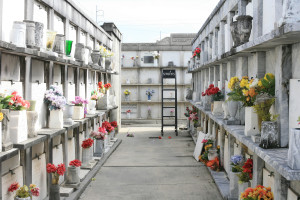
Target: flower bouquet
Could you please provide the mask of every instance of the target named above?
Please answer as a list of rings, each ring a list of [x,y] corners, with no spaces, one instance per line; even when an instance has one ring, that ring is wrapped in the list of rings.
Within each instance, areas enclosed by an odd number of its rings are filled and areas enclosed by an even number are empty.
[[[49,90],[45,91],[44,102],[47,104],[50,111],[49,128],[63,129],[63,111],[66,104],[66,99],[63,95],[63,93],[60,88],[54,85],[51,85]]]
[[[242,172],[243,170],[241,164],[242,166],[243,161],[243,157],[240,155],[233,155],[230,160],[231,162],[231,167],[232,165],[231,171],[235,173]]]
[[[127,89],[125,91],[124,89],[125,101],[129,101],[129,96],[131,93],[131,91]]]
[[[85,140],[84,140],[81,145],[82,149],[82,166],[80,167],[85,168],[90,168],[91,166],[90,162],[92,159],[92,150],[91,146],[92,147],[94,143],[94,140],[90,138],[89,138]]]
[[[75,101],[70,102],[73,104],[74,104],[73,118],[73,120],[79,120],[84,118],[84,104],[88,104],[88,102],[89,101],[85,100],[79,96],[75,96]]]
[[[19,183],[15,182],[16,183],[12,183],[8,189],[9,192],[13,192],[16,191],[15,198],[17,200],[31,200],[33,196],[34,196],[38,197],[40,193],[40,189],[33,184],[30,184],[29,188],[25,185],[21,187],[20,187]]]
[[[151,101],[151,95],[152,97],[155,92],[154,90],[148,89],[146,90],[146,94],[148,97],[148,101]]]
[[[103,128],[107,131],[109,136],[106,141],[106,144],[104,145],[108,145],[110,144],[110,140],[114,138],[115,130],[114,132],[114,127],[107,121],[106,121],[102,123],[102,128]]]
[[[223,93],[222,92],[219,88],[214,86],[214,84],[211,84],[207,90],[206,90],[204,94],[202,91],[202,96],[211,96],[212,103],[211,104],[211,110],[214,115],[219,115],[223,113],[222,105],[224,97]]]
[[[131,115],[131,110],[129,109],[130,110],[126,110],[126,113],[127,119],[130,119]]]
[[[243,200],[273,200],[274,198],[274,196],[272,192],[270,187],[266,187],[259,185],[254,188],[250,188],[250,187],[244,190],[245,191],[241,193],[240,199]]]
[[[67,185],[70,184],[79,184],[80,182],[79,174],[79,170],[81,166],[82,162],[79,160],[75,160],[77,159],[70,161],[67,173],[67,179],[66,183]]]
[[[110,83],[104,84],[101,82],[99,82],[98,85],[98,90],[102,97],[103,94],[103,98],[99,98],[97,102],[97,109],[100,110],[106,110],[108,108],[108,104],[109,90],[112,86]]]
[[[105,128],[101,127],[100,128],[99,126],[98,131],[92,131],[90,135],[92,137],[95,139],[94,154],[94,156],[99,157],[101,157],[103,155],[105,146],[105,142],[108,137],[105,136],[108,134]]]
[[[63,176],[66,170],[64,164],[58,164],[56,167],[54,164],[48,163],[47,166],[47,173],[52,174],[52,183],[50,187],[50,192],[49,199],[58,200],[60,199],[60,191],[59,180],[59,176]]]

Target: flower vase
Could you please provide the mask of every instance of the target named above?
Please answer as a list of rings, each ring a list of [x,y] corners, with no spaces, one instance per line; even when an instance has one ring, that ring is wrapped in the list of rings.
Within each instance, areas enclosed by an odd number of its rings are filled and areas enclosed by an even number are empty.
[[[109,135],[111,137],[108,139],[113,140],[115,136],[115,130],[114,130],[112,131],[111,131]]]
[[[203,101],[205,101],[204,105],[204,109],[207,111],[210,111],[211,110],[211,106],[212,98],[211,96],[205,96],[205,100]]]
[[[34,22],[35,24],[35,47],[40,48],[44,47],[43,46],[44,30],[44,24],[39,22]]]
[[[132,118],[131,117],[131,113],[126,113],[127,120],[128,119]]]
[[[97,101],[95,100],[90,100],[88,104],[89,111],[87,112],[90,114],[95,114]]]
[[[57,32],[55,31],[47,30],[46,35],[47,37],[46,48],[48,51],[52,51],[54,42],[55,40],[56,34]]]
[[[261,130],[261,134],[260,147],[265,149],[278,148],[279,146],[279,130],[278,125],[276,121],[263,121],[262,123]]]
[[[65,52],[65,36],[61,34],[57,34],[55,38],[54,44],[53,51],[59,54],[64,54]]]
[[[35,25],[34,21],[24,20],[22,21],[26,23],[26,44],[28,48],[31,48],[35,46]]]
[[[240,39],[239,35],[238,22],[236,21],[232,22],[230,24],[230,30],[232,38],[234,43],[234,47],[236,47],[240,45]]]
[[[238,191],[239,197],[240,200],[241,198],[241,193],[245,191],[245,190],[251,186],[250,182],[241,182],[243,183],[238,183],[238,187],[239,193]]]
[[[234,199],[232,198],[237,199],[239,196],[239,190],[238,183],[239,179],[238,174],[240,174],[240,172],[234,172],[230,171],[230,198]]]
[[[65,53],[67,57],[71,57],[72,47],[73,41],[69,40],[66,40],[65,45]]]
[[[213,103],[213,107],[212,114],[215,115],[222,115],[223,114],[223,110],[222,105],[223,105],[223,101],[214,101]]]
[[[225,100],[222,104],[222,106],[224,114],[224,118],[222,119],[227,120],[229,118],[229,114],[228,105],[226,101]]]
[[[64,120],[64,125],[73,125],[73,121],[72,119],[73,113],[73,109],[74,105],[70,104],[66,104],[65,107],[64,114],[63,112]]]
[[[97,139],[95,140],[94,151],[94,156],[97,157],[102,157],[102,156],[104,153],[104,140]]]
[[[240,44],[245,44],[243,43],[249,42],[249,40],[251,33],[252,27],[252,23],[253,17],[252,17],[248,15],[241,15],[236,18],[237,22],[238,32],[239,33],[238,35],[240,42]]]
[[[245,135],[248,136],[257,135],[261,132],[259,132],[258,120],[258,116],[255,112],[253,107],[245,107]]]
[[[128,102],[130,98],[129,99],[130,96],[129,95],[125,95],[125,101]]]
[[[229,114],[230,116],[229,120],[232,121],[236,121],[237,119],[235,118],[238,108],[238,102],[236,101],[229,101],[227,102]]]
[[[75,51],[74,58],[78,61],[82,62],[84,61],[85,53],[85,47],[83,43],[76,43],[75,47]]]
[[[151,101],[151,95],[148,95],[148,101]]]
[[[56,110],[52,110],[50,111],[49,124],[49,128],[52,129],[62,129],[63,127],[64,122],[63,117],[63,111],[60,109]]]
[[[14,200],[31,200],[31,197],[22,198],[18,197],[15,197]]]
[[[69,166],[67,170],[67,177],[66,184],[76,184],[80,183],[79,170],[80,170],[79,167],[71,166]]]
[[[100,51],[98,50],[93,50],[91,54],[92,64],[93,62],[92,67],[92,68],[97,70],[101,68],[100,67],[98,64],[101,56],[100,54]]]
[[[218,157],[218,153],[217,152],[218,150],[214,148],[212,148],[208,150],[208,160],[213,160]]]
[[[54,200],[60,200],[60,186],[57,184],[51,184],[50,187],[49,199]]]
[[[17,47],[21,47],[26,48],[26,23],[24,22],[14,21],[13,23],[13,27],[11,32],[10,39],[11,43],[17,46]]]
[[[27,111],[27,122],[28,132],[28,136],[29,138],[33,138],[37,136],[36,125],[37,125],[38,113],[35,111]]]
[[[107,134],[104,140],[104,148],[107,149],[109,147],[110,143],[109,136],[109,132],[108,135]]]
[[[90,168],[91,166],[90,162],[92,159],[92,148],[82,148],[82,164],[81,168]]]
[[[80,120],[84,118],[84,106],[74,106],[74,109],[72,119],[75,120]]]
[[[98,99],[97,104],[97,110],[107,110],[108,106],[108,95],[106,94],[104,94],[104,96]]]
[[[292,129],[291,130],[289,140],[288,161],[288,166],[293,170],[300,170],[300,128],[294,128]]]
[[[28,134],[27,119],[27,115],[26,110],[19,111],[13,110],[11,110],[10,113],[10,122],[9,120],[10,128],[10,132],[11,140],[13,144],[20,143],[28,139]]]
[[[112,57],[107,57],[105,60],[105,69],[109,71],[113,70],[111,69]]]
[[[2,109],[1,112],[3,113],[3,117],[4,117],[2,121],[2,151],[7,151],[13,148],[13,147],[10,136],[10,122],[9,124],[10,118],[10,114],[9,116],[10,111],[7,109]]]

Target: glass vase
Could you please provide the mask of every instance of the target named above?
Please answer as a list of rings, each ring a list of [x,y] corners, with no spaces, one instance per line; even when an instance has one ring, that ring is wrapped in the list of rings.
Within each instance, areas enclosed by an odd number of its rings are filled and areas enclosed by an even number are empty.
[[[47,30],[46,36],[47,36],[46,48],[48,51],[52,51],[54,42],[56,35],[57,32],[55,31]]]
[[[71,54],[73,41],[70,40],[66,40],[66,44],[65,51],[67,57],[71,57]]]

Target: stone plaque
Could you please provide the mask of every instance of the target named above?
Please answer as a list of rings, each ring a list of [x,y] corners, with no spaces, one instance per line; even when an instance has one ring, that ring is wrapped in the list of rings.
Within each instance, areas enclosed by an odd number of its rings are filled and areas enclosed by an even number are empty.
[[[289,188],[288,187],[288,191],[287,200],[298,200],[299,198],[299,197],[294,191]]]
[[[40,142],[42,143],[37,144],[32,147],[32,157],[35,158],[37,156],[39,156],[45,152],[45,147],[44,142]]]
[[[7,81],[11,80],[16,81],[20,81],[20,69],[21,65],[20,64],[20,59],[22,59],[18,56],[7,54],[2,54],[1,61],[1,78],[3,81]]]
[[[70,67],[68,69],[68,83],[70,83],[70,82],[74,84],[75,82],[74,72],[74,68]]]
[[[75,84],[72,84],[68,83],[68,97],[67,101],[70,101],[75,100]]]
[[[55,64],[53,68],[53,83],[57,83],[60,84],[62,83],[62,79],[61,75],[62,73],[62,69],[60,65]]]
[[[35,111],[37,111],[38,115],[38,123],[36,123],[36,130],[46,127],[47,119],[47,106],[44,102],[44,94],[46,90],[46,83],[39,84],[37,83],[33,83],[31,84],[32,90],[32,95],[31,99],[36,101],[36,104]],[[37,91],[39,92],[36,92]]]
[[[68,140],[68,160],[71,161],[75,159],[75,139],[73,136],[73,138]],[[81,146],[81,143],[80,144]]]
[[[85,80],[84,76],[85,74],[83,69],[80,69],[79,74],[79,84],[83,84],[85,83],[84,79]]]
[[[79,90],[79,96],[85,99],[86,94],[85,93],[85,84],[84,83],[80,83]]]
[[[17,182],[21,185],[23,185],[23,170],[22,166],[20,166],[14,169],[14,174],[8,173],[7,173],[3,176],[2,177],[2,199],[5,200],[13,200],[14,198],[15,193],[12,193],[7,190],[12,183]]]
[[[289,108],[289,130],[292,128],[300,128],[300,126],[298,120],[300,116],[299,97],[300,99],[299,87],[300,89],[300,79],[290,79],[290,89]]]
[[[38,160],[38,158],[33,159],[32,162],[32,183],[36,184],[40,189],[40,195],[39,197],[35,197],[32,199],[37,200],[41,200],[47,197],[47,181],[46,162],[46,158],[45,154],[41,154]]]
[[[275,182],[274,175],[271,175],[270,171],[268,171],[268,170],[264,168],[263,171],[263,186],[267,187],[271,187],[271,190],[274,191],[276,190],[274,190]]]
[[[44,62],[42,61],[37,60],[33,59],[32,60],[32,83],[44,83]]]
[[[58,146],[53,148],[53,164],[57,165],[63,163],[63,151],[62,144],[58,145]],[[60,176],[59,180],[59,184],[61,184],[64,180],[63,176]]]
[[[205,140],[206,134],[202,133],[204,132],[199,132],[197,140],[196,146],[194,150],[194,154],[193,155],[196,160],[199,161],[199,157],[201,154],[203,148],[203,144],[202,142],[204,138]]]
[[[9,172],[9,170],[13,170],[19,166],[20,166],[20,156],[18,152],[18,155],[15,156],[11,158],[6,160],[1,163],[2,167],[2,175],[3,175]]]

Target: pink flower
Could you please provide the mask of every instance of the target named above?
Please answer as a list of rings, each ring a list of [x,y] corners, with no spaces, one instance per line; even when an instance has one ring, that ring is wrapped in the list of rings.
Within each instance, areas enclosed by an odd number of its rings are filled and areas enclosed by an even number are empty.
[[[12,183],[8,189],[9,192],[13,192],[19,188],[20,186],[18,182],[13,182],[15,183]]]
[[[209,141],[205,139],[204,140],[203,138],[202,143],[207,143]]]
[[[31,191],[32,195],[38,197],[40,193],[39,194],[39,189],[37,186],[36,188],[32,188]]]

